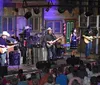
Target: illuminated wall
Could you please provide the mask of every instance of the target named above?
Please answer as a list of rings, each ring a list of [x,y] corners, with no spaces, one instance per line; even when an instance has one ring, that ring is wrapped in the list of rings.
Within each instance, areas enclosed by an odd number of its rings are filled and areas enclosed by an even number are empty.
[[[0,0],[0,16],[4,15],[3,14],[3,0]]]

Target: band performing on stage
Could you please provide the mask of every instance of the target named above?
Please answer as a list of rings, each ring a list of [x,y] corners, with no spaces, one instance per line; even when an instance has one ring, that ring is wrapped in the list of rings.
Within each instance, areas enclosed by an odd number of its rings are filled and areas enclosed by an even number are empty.
[[[45,31],[45,35],[43,32],[39,33],[31,34],[32,28],[28,26],[26,26],[23,31],[23,32],[19,34],[19,37],[15,36],[17,35],[11,36],[7,31],[3,31],[1,36],[0,39],[0,62],[1,66],[8,65],[20,65],[21,63],[24,64],[35,64],[39,61],[43,61],[45,60],[49,61],[52,60],[56,60],[59,58],[57,57],[62,57],[63,55],[67,53],[66,48],[62,43],[62,38],[63,40],[64,36],[60,36],[58,37],[53,33],[53,29],[50,27],[46,28]],[[70,48],[73,56],[77,52],[79,43],[80,37],[83,37],[84,39],[85,44],[86,42],[85,54],[86,58],[90,58],[89,57],[91,51],[92,41],[94,37],[91,35],[89,35],[93,32],[88,28],[88,33],[85,34],[81,36],[78,36],[77,32],[78,33],[76,28],[73,28],[70,35]],[[13,61],[12,59],[16,56],[18,56],[18,61],[14,62]],[[43,47],[45,50],[45,51],[42,49]],[[46,57],[45,59],[43,58]],[[47,54],[44,54],[45,53]]]
[[[0,39],[0,62],[1,66],[8,65],[14,65],[12,64],[19,65],[21,61],[22,64],[33,64],[39,61],[45,60],[43,58],[43,56],[46,56],[46,60],[52,60],[57,59],[57,56],[55,55],[61,56],[62,52],[66,51],[61,49],[64,49],[61,44],[60,47],[57,47],[57,42],[64,36],[62,36],[58,38],[55,36],[53,32],[51,27],[47,28],[46,32],[45,33],[45,37],[43,33],[37,33],[33,35],[31,35],[30,30],[31,32],[31,28],[28,26],[26,26],[23,32],[19,34],[19,37],[15,36],[16,35],[12,36],[6,31],[3,31]],[[15,53],[16,55],[17,56],[19,55],[17,54],[16,53],[17,52],[18,54],[20,49],[20,58],[17,59],[20,59],[16,62],[12,62],[14,61],[10,59],[14,59],[11,57],[15,57]],[[45,48],[46,50],[46,54],[48,55],[43,55],[44,52],[43,51],[41,48]],[[22,58],[22,61],[19,60]],[[61,53],[56,53],[59,52]]]

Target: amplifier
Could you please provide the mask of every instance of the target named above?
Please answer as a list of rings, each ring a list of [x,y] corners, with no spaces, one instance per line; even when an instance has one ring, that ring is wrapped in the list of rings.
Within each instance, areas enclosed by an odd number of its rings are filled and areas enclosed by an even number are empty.
[[[9,65],[20,65],[20,53],[17,51],[13,51],[9,53]]]

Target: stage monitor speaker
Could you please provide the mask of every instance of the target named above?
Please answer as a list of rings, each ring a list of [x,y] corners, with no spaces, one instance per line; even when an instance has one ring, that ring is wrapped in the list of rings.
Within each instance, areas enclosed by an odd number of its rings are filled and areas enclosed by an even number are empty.
[[[40,61],[36,63],[36,68],[41,69],[46,68],[50,68],[51,67],[51,63],[47,61]]]
[[[0,66],[0,77],[2,77],[8,74],[8,67],[6,66]]]
[[[20,53],[16,52],[17,51],[13,51],[9,53],[9,65],[20,65]]]
[[[32,13],[30,12],[25,12],[27,13],[23,16],[27,19],[29,19],[32,15]]]
[[[79,57],[70,57],[72,58],[67,58],[66,63],[69,65],[73,65],[71,66],[76,65],[80,64],[80,60]]]

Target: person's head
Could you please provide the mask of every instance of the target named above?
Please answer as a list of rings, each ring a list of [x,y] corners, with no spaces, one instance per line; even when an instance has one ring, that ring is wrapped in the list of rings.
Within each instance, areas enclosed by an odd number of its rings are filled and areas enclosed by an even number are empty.
[[[64,70],[62,66],[61,66],[59,67],[58,68],[58,73],[61,74],[62,74]]]
[[[98,73],[98,66],[93,66],[92,69],[93,74],[94,73]]]
[[[76,33],[77,32],[76,28],[72,28],[72,33]]]
[[[15,77],[13,77],[11,81],[11,84],[13,85],[17,85],[18,83],[18,79]]]
[[[3,31],[2,34],[2,38],[5,39],[11,35],[6,31]]]
[[[75,79],[74,79],[71,85],[80,85],[80,83]]]
[[[87,35],[89,35],[89,36],[93,34],[93,32],[90,26],[90,24],[87,28],[86,33],[87,31]]]
[[[80,65],[79,68],[80,71],[86,71],[85,66],[86,65]]]
[[[71,73],[75,70],[74,69],[71,65],[68,69],[70,74]]]
[[[18,71],[18,75],[22,75],[23,73],[23,69],[19,69]]]
[[[88,63],[87,62],[86,66],[91,72],[91,65],[92,64]]]
[[[50,27],[47,29],[48,33],[48,34],[52,34],[53,32],[51,27]]]
[[[51,74],[48,78],[48,81],[47,82],[51,84],[53,83],[54,79],[52,75]]]
[[[76,27],[74,30],[74,33],[76,33]]]
[[[93,76],[90,78],[90,81],[91,85],[97,85],[97,77]]]
[[[74,77],[78,77],[78,70],[74,70],[72,73]]]

